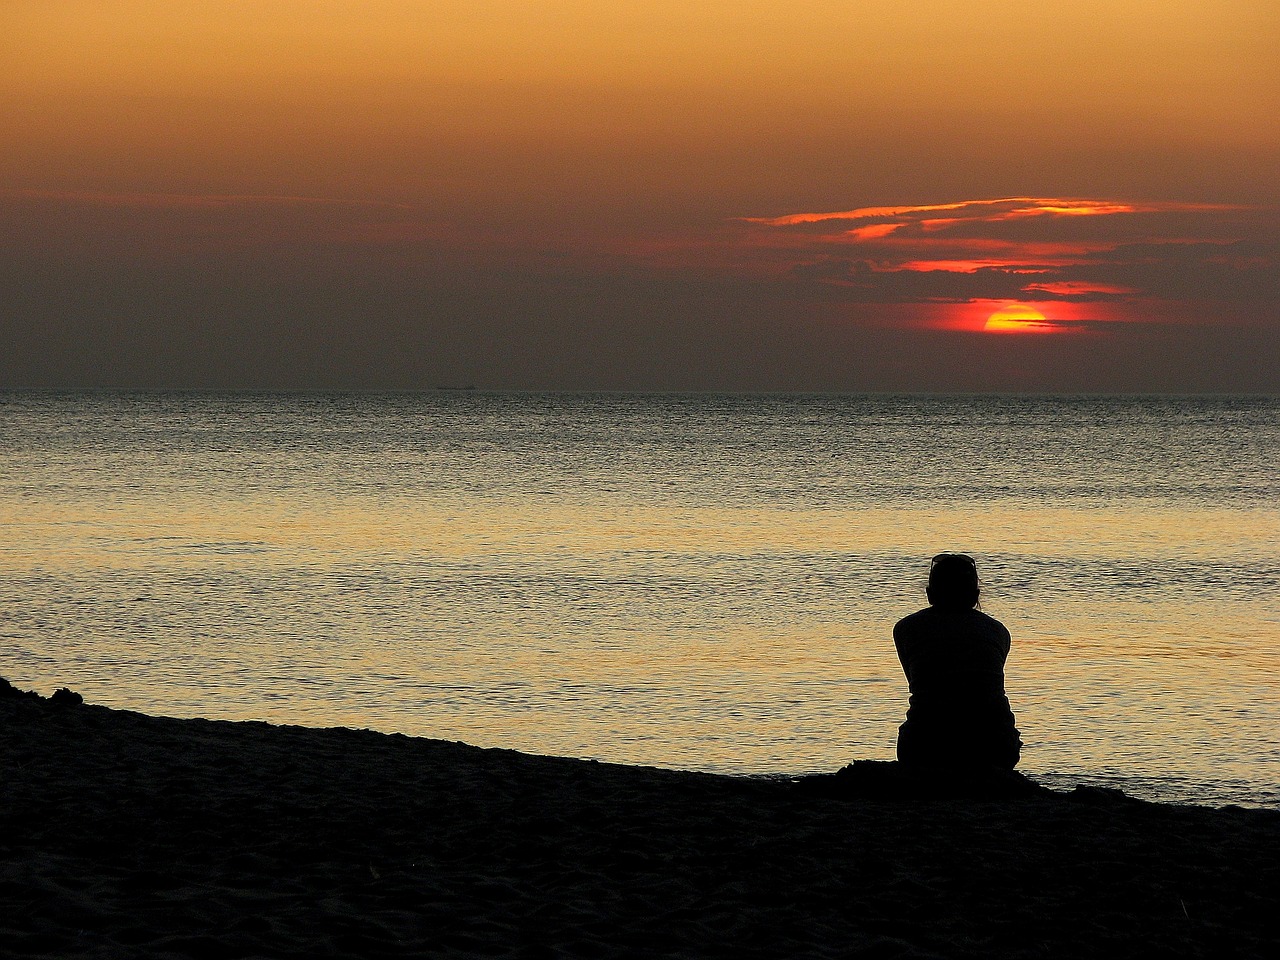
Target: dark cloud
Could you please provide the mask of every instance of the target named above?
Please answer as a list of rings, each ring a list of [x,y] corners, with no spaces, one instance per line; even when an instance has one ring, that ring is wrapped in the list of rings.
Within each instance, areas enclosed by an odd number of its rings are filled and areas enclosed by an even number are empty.
[[[657,258],[555,235],[535,243],[516,221],[489,224],[503,242],[481,239],[414,211],[318,204],[151,205],[56,202],[45,200],[9,204],[0,210],[4,255],[0,260],[0,387],[418,388],[462,382],[497,388],[562,389],[981,390],[1272,390],[1280,378],[1273,291],[1258,274],[1276,261],[1270,242],[1131,243],[1089,253],[1034,275],[984,267],[969,273],[893,270],[893,260],[844,255],[845,247],[741,247],[741,234],[715,234],[714,243],[681,240]],[[1253,325],[1120,323],[1082,307],[1085,316],[1044,310],[1047,325],[1107,336],[998,337],[922,328],[920,309],[972,299],[1016,299],[1025,283],[1070,280],[1121,283],[1146,291],[1238,285],[1267,316]]]
[[[758,228],[785,236],[765,256],[791,261],[790,275],[795,281],[836,286],[847,301],[868,303],[955,302],[988,299],[1118,303],[1145,300],[1240,302],[1273,306],[1280,303],[1280,239],[1271,218],[1252,208],[1187,204],[1128,204],[1100,201],[1019,200],[969,204],[946,210],[911,208],[892,214],[876,208],[836,215],[796,215],[766,221]],[[895,222],[900,227],[884,236],[848,234],[849,225]],[[930,225],[938,217],[948,222]]]
[[[870,262],[838,258],[827,258],[818,261],[795,264],[790,275],[797,281],[836,287],[829,295],[833,299],[861,303],[931,303],[946,302],[961,303],[974,300],[1033,299],[1041,301],[1088,302],[1112,302],[1124,300],[1129,295],[1105,290],[1084,290],[1073,292],[1032,289],[1032,285],[1077,280],[1087,276],[1088,271],[1070,270],[1043,265],[1025,265],[1017,271],[991,267],[978,268],[968,272],[941,270],[911,270],[882,266]],[[1100,271],[1096,281],[1104,282]]]
[[[1089,254],[1086,263],[1072,269],[1072,276],[1080,279],[1122,284],[1152,295],[1170,299],[1204,301],[1251,302],[1275,307],[1280,304],[1280,243],[1242,241],[1230,243],[1150,243],[1121,245],[1111,250]]]

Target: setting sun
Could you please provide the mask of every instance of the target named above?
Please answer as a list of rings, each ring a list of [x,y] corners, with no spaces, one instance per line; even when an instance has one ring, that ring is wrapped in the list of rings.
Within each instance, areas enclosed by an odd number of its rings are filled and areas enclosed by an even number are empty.
[[[1021,333],[1036,333],[1049,332],[1054,329],[1052,324],[1046,322],[1044,314],[1032,307],[1022,304],[1015,303],[1003,307],[990,314],[983,328],[987,332]]]

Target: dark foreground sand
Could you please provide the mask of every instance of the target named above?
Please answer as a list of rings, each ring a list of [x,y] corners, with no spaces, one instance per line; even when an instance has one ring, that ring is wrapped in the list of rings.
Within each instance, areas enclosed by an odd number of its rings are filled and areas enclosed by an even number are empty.
[[[0,691],[0,956],[176,957],[471,956],[496,957],[1280,957],[1280,812],[1161,806],[1094,791],[998,799],[859,798],[856,777],[787,784],[554,759],[367,732],[156,718],[93,706],[62,705]]]

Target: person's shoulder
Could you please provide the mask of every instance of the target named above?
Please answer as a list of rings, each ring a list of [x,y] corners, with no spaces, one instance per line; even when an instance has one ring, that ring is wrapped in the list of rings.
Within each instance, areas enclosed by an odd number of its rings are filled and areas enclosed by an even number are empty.
[[[895,637],[912,634],[924,628],[929,621],[933,619],[934,612],[932,607],[926,607],[901,619],[895,624],[893,632]]]
[[[996,635],[1000,635],[1006,638],[1010,636],[1009,631],[1001,621],[979,610],[973,610],[973,614],[983,626],[986,631]]]
[[[898,621],[898,625],[905,625],[919,623],[931,619],[937,611],[932,607],[926,607],[904,617]]]

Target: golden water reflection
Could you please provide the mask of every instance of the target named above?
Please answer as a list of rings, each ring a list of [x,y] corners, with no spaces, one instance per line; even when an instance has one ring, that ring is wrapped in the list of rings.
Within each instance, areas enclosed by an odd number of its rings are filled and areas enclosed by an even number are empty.
[[[43,689],[69,684],[94,701],[159,713],[368,727],[505,747],[626,762],[750,773],[823,771],[857,757],[889,758],[907,694],[889,637],[893,621],[921,605],[926,556],[940,549],[964,549],[979,557],[986,584],[984,608],[1007,623],[1015,637],[1007,684],[1028,745],[1023,766],[1030,771],[1111,770],[1252,781],[1280,770],[1275,734],[1280,690],[1280,614],[1274,594],[1235,576],[1270,561],[1278,530],[1275,510],[946,505],[796,511],[725,506],[684,509],[598,497],[578,502],[426,497],[211,500],[177,497],[102,504],[62,498],[0,502],[8,538],[0,557],[12,625],[3,675]]]

